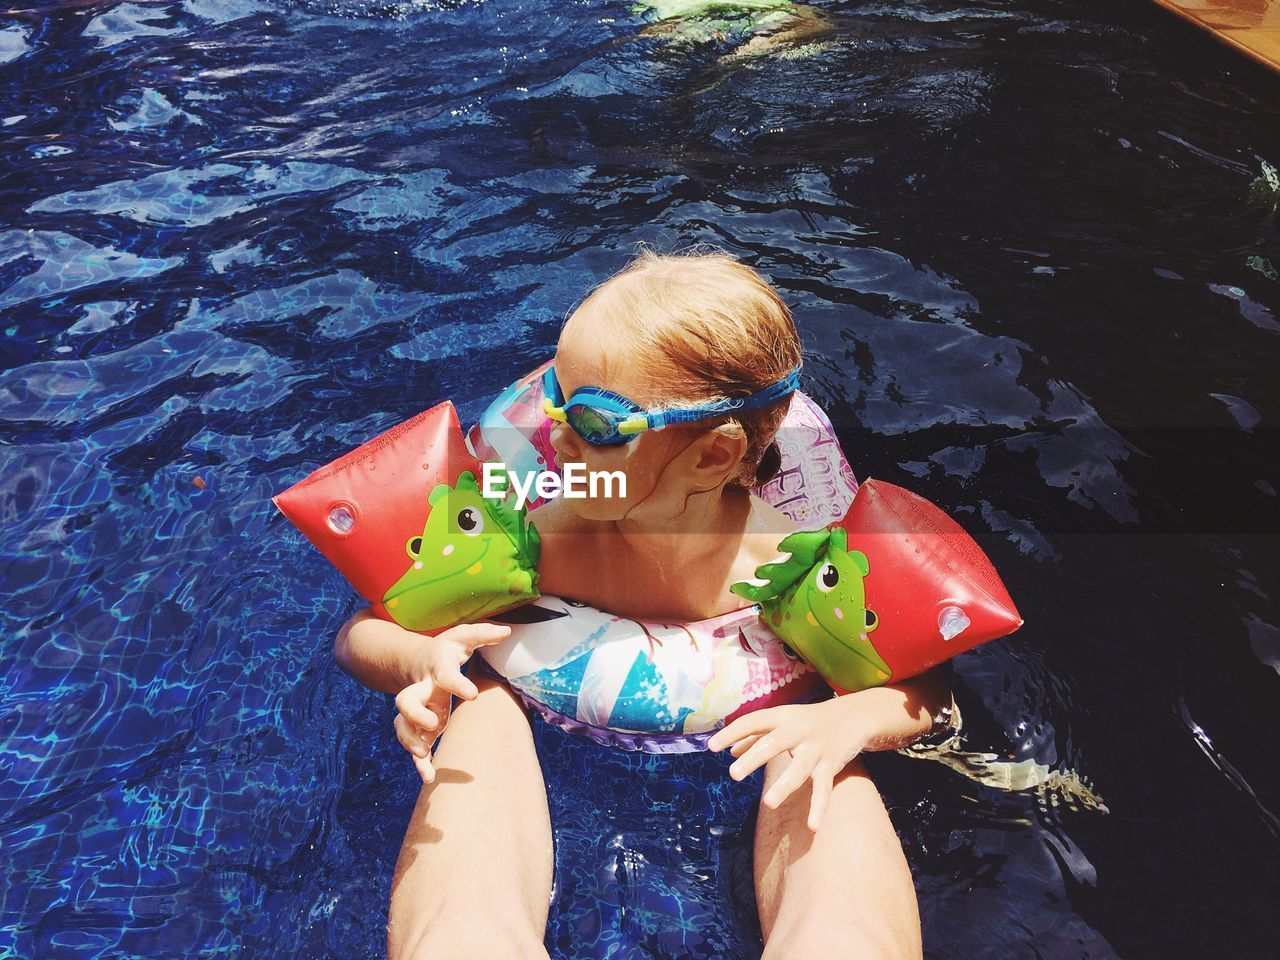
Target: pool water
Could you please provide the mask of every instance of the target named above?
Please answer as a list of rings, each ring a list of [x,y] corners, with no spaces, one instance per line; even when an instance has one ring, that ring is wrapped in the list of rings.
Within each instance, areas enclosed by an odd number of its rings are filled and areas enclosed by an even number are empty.
[[[357,604],[344,582],[272,507],[268,497],[354,445],[447,397],[470,423],[499,388],[551,353],[563,315],[643,240],[663,249],[712,241],[764,272],[793,307],[807,349],[804,388],[829,412],[857,473],[908,486],[950,510],[988,549],[1027,621],[1024,629],[953,664],[968,759],[869,758],[914,869],[928,958],[1275,958],[1280,937],[1280,791],[1275,718],[1280,695],[1280,392],[1280,81],[1143,2],[821,2],[779,22],[719,10],[661,24],[652,11],[602,0],[417,3],[17,1],[0,18],[0,958],[380,957],[391,871],[419,782],[392,732],[393,704],[336,669],[331,640]],[[754,783],[731,785],[716,758],[633,758],[594,750],[538,725],[561,862],[547,943],[554,957],[752,957],[759,949],[749,877]]]

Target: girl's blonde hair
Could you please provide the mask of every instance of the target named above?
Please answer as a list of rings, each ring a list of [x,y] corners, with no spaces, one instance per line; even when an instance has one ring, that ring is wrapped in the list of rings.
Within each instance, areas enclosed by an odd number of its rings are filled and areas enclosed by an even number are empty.
[[[718,248],[699,246],[677,254],[662,255],[645,248],[623,269],[593,291],[582,305],[617,323],[636,349],[634,360],[643,374],[660,387],[664,398],[658,409],[747,396],[775,383],[802,363],[801,343],[789,309],[772,287],[755,271]],[[775,475],[782,461],[774,438],[791,401],[789,396],[762,408],[699,422],[695,425],[746,438],[747,449],[731,484],[748,488],[762,484]]]

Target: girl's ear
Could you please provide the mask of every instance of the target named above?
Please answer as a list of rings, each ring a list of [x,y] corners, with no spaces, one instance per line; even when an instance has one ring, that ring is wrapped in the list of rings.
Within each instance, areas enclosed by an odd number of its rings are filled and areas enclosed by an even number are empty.
[[[720,484],[724,479],[732,477],[739,468],[747,447],[746,436],[740,433],[736,434],[713,430],[696,442],[697,456],[693,466],[694,471],[698,474],[698,487],[705,489],[710,489]]]

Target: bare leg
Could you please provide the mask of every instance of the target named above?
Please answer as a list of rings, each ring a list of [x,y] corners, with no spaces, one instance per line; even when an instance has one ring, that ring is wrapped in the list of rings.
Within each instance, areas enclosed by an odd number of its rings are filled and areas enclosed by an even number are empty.
[[[766,941],[764,960],[840,958],[863,960],[919,960],[922,956],[918,906],[909,868],[880,796],[860,761],[855,761],[839,776],[819,831],[815,835],[806,826],[811,794],[808,785],[797,790],[776,811],[760,806],[755,839],[755,879],[762,931]],[[791,758],[785,753],[766,767],[765,790],[785,769]]]
[[[433,760],[438,774],[434,784],[424,785],[410,820],[392,882],[388,929],[389,960],[453,960],[463,958],[514,960],[549,957],[543,946],[552,881],[552,841],[546,791],[533,744],[529,722],[517,700],[505,686],[487,678],[474,677],[480,692],[476,700],[459,704],[449,722]]]

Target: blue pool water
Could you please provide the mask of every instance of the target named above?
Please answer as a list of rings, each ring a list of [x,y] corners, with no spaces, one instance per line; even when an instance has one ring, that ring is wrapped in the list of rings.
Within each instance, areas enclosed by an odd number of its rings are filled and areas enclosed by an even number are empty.
[[[357,604],[344,582],[271,507],[268,497],[366,438],[447,397],[472,421],[495,391],[551,352],[561,319],[588,287],[622,266],[634,243],[716,242],[767,274],[793,306],[806,346],[805,389],[829,411],[857,472],[910,486],[954,513],[991,553],[1028,623],[1016,636],[962,657],[953,670],[969,750],[1027,789],[1001,789],[944,763],[886,754],[869,760],[914,868],[929,958],[1275,958],[1280,940],[1280,785],[1273,720],[1280,692],[1279,542],[1280,83],[1147,4],[1097,0],[820,2],[801,19],[815,30],[765,37],[742,17],[708,30],[602,0],[390,3],[217,1],[17,3],[0,13],[0,958],[380,957],[391,870],[419,782],[392,732],[393,705],[335,668],[331,640]],[[731,785],[715,757],[629,758],[587,747],[538,725],[560,863],[547,943],[555,957],[752,957],[759,949],[749,875],[754,783]]]

